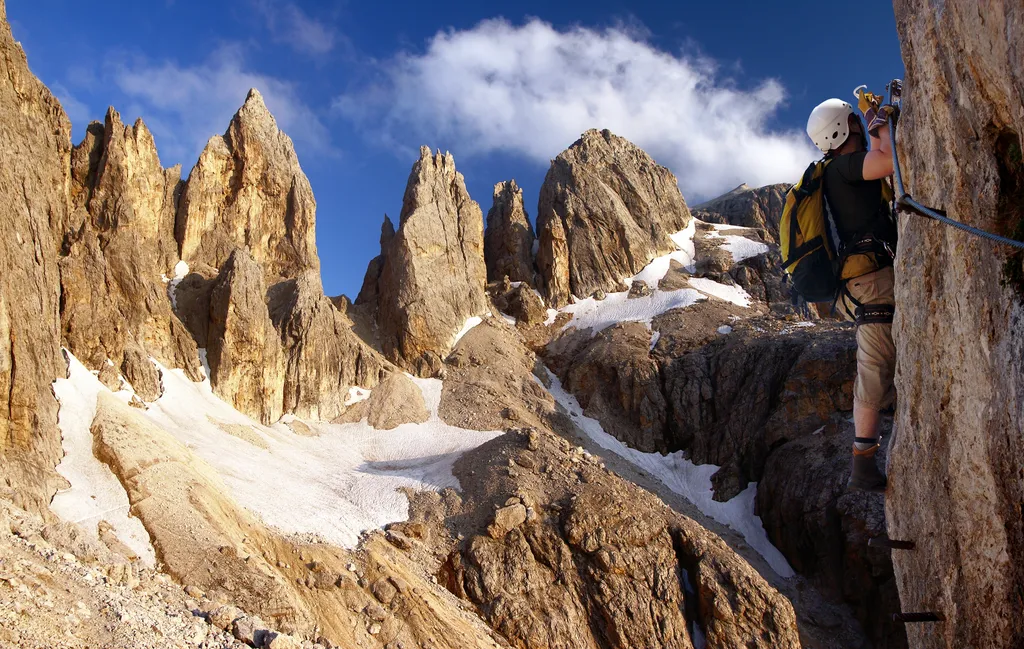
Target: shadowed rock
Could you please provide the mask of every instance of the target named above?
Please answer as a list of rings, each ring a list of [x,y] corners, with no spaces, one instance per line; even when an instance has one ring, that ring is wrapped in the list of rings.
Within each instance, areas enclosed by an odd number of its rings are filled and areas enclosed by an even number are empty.
[[[533,249],[535,238],[534,232],[524,208],[522,192],[514,180],[497,183],[494,188],[493,205],[487,216],[487,227],[485,237],[485,257],[487,268],[487,278],[489,282],[500,281],[506,276],[513,282],[526,282],[532,286],[534,282],[534,256]]]

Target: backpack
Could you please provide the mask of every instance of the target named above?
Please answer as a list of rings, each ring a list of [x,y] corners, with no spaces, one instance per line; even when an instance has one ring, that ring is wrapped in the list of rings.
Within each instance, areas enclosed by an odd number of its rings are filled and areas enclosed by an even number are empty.
[[[800,180],[788,191],[780,223],[780,243],[783,269],[791,276],[794,288],[807,302],[819,302],[832,301],[840,289],[838,262],[839,241],[838,233],[824,197],[824,172],[830,160],[819,160],[809,166]]]
[[[824,187],[824,175],[830,159],[822,159],[809,165],[802,177],[787,193],[780,225],[780,243],[783,269],[791,277],[794,289],[808,302],[834,302],[845,287],[845,281],[841,277],[845,261],[853,255],[868,256],[870,267],[861,270],[867,272],[892,263],[893,253],[889,244],[870,234],[855,237],[851,245],[843,246],[825,196]],[[882,182],[882,202],[879,208],[879,216],[891,217],[888,204],[894,194],[887,182]]]

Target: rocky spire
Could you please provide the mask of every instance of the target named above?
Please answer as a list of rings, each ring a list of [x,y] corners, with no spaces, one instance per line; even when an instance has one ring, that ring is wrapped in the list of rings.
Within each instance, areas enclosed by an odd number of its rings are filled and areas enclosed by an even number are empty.
[[[399,228],[388,248],[380,277],[377,321],[382,349],[389,359],[421,375],[431,375],[440,368],[440,359],[448,353],[456,335],[468,319],[486,312],[486,270],[483,251],[483,222],[481,208],[469,197],[462,175],[456,171],[454,160],[450,154],[431,154],[429,147],[422,147],[419,160],[414,164],[405,194]]]
[[[253,88],[224,135],[211,138],[192,171],[182,194],[177,216],[176,233],[182,259],[191,265],[203,264],[218,269],[237,246],[248,246],[257,262],[263,266],[269,281],[279,278],[296,277],[304,270],[320,270],[315,245],[315,202],[309,182],[301,169],[290,138],[281,132],[258,91]]]
[[[168,367],[184,368],[196,381],[202,376],[196,347],[186,329],[173,314],[165,280],[177,262],[177,248],[173,239],[175,199],[179,186],[180,167],[165,170],[160,163],[153,137],[141,119],[126,127],[117,111],[110,107],[103,124],[91,123],[82,143],[71,154],[71,191],[73,214],[63,237],[63,256],[60,261],[62,300],[61,321],[65,345],[89,368],[100,371],[110,363],[129,381],[141,398],[152,401],[160,395],[159,375],[149,359],[153,356]],[[118,388],[115,371],[109,387]]]
[[[691,217],[674,175],[666,168],[656,164],[646,153],[628,141],[607,131],[590,130],[553,161],[541,189],[537,222],[540,239],[538,263],[543,291],[554,306],[568,303],[569,295],[588,296],[598,289],[610,291],[624,290],[621,280],[638,272],[654,258],[676,248],[668,235],[685,228]]]
[[[507,276],[511,281],[521,281],[534,284],[534,254],[533,249],[535,238],[534,232],[524,208],[522,191],[514,179],[494,185],[493,205],[487,216],[487,226],[484,245],[488,282],[501,281]]]

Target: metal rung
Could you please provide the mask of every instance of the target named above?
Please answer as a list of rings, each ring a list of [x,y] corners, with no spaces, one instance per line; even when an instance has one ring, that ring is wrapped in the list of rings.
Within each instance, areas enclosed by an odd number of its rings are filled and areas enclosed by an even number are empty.
[[[871,547],[908,550],[914,550],[917,544],[913,541],[897,540],[886,537],[877,537],[869,539],[868,544]]]
[[[893,621],[906,623],[911,622],[936,622],[945,621],[945,617],[942,613],[932,612],[917,612],[915,613],[899,613],[893,614]]]

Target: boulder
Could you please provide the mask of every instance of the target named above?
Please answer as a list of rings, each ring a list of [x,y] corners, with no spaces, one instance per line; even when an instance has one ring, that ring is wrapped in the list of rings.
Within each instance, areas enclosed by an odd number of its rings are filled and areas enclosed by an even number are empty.
[[[24,52],[11,33],[4,2],[0,1],[0,161],[0,265],[0,459],[0,485],[15,486],[15,503],[35,512],[45,511],[52,494],[64,483],[53,468],[62,458],[61,435],[57,425],[58,404],[49,387],[54,380],[65,375],[66,367],[60,352],[59,280],[57,257],[62,227],[68,220],[68,186],[71,125],[59,102],[29,69]]]
[[[486,272],[483,251],[483,219],[479,206],[469,197],[462,175],[456,171],[454,160],[450,154],[432,155],[428,147],[423,147],[411,173],[403,202],[399,228],[389,246],[378,285],[377,322],[382,350],[389,360],[422,376],[436,371],[435,358],[447,355],[467,319],[487,311],[485,292]]]
[[[829,423],[820,431],[785,444],[770,453],[757,489],[756,509],[769,538],[799,573],[815,580],[849,604],[875,646],[895,649],[908,646],[904,624],[892,622],[892,614],[900,611],[890,550],[868,546],[869,538],[885,537],[884,497],[877,494],[846,492],[846,485],[851,459],[852,425]],[[885,462],[884,449],[878,461]],[[888,445],[888,433],[886,429],[884,441]]]
[[[182,191],[177,215],[176,234],[182,259],[192,266],[202,263],[217,269],[224,264],[236,248],[247,246],[266,274],[268,285],[281,278],[295,278],[305,270],[320,271],[315,242],[315,202],[309,182],[301,169],[290,138],[281,132],[258,91],[252,88],[224,135],[211,138],[192,171]]]
[[[493,205],[488,214],[484,245],[488,282],[501,281],[505,276],[514,282],[525,282],[533,286],[535,272],[533,247],[536,240],[532,226],[524,209],[522,191],[513,179],[495,184],[493,196]]]
[[[569,303],[570,295],[589,296],[596,290],[617,291],[626,290],[621,280],[637,273],[655,257],[676,249],[669,235],[686,228],[691,217],[674,175],[630,142],[607,131],[590,130],[553,161],[541,189],[537,220],[540,239],[537,259],[542,293],[553,306],[559,307]]]
[[[1024,474],[1020,471],[1024,450],[1024,280],[1024,255],[915,216],[902,220],[895,273],[897,312],[893,328],[898,357],[896,380],[898,399],[897,433],[890,450],[887,510],[890,537],[917,540],[916,551],[893,553],[902,607],[905,611],[940,611],[947,617],[942,624],[907,627],[911,646],[926,649],[965,646],[1010,647],[1024,643],[1024,618],[1019,614],[1024,588]],[[1024,241],[1024,166],[1020,149],[1024,125],[1024,16],[1019,3],[1001,1],[984,5],[926,0],[895,0],[894,9],[907,74],[898,148],[907,190],[921,203],[944,210],[952,219]]]
[[[391,372],[376,386],[367,400],[365,410],[368,423],[374,428],[380,430],[390,430],[407,423],[425,423],[431,416],[425,404],[422,393],[418,386],[400,372]]]

